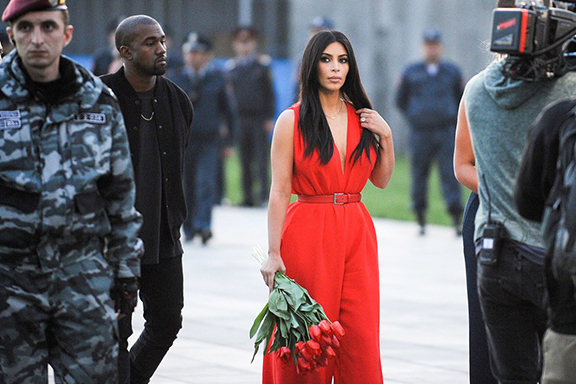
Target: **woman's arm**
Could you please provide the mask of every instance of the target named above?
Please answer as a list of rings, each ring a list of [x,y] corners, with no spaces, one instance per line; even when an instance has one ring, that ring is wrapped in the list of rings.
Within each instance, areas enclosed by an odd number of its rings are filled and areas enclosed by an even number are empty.
[[[454,168],[455,176],[460,183],[474,192],[478,194],[478,177],[475,165],[475,158],[471,141],[464,102],[464,98],[462,98],[460,103],[455,137]]]
[[[291,185],[293,168],[294,150],[293,141],[295,116],[293,110],[287,110],[280,115],[276,123],[274,130],[271,149],[271,159],[272,179],[268,209],[268,260],[260,269],[266,284],[272,291],[274,284],[274,276],[277,271],[285,272],[285,267],[280,252],[281,236],[286,216],[287,208],[290,202],[291,194]]]
[[[371,131],[377,136],[379,143],[379,147],[377,153],[377,158],[375,166],[369,178],[375,186],[379,188],[385,188],[391,178],[395,163],[393,140],[391,129],[384,119],[376,111],[366,108],[355,111],[360,115],[361,122],[361,126]]]

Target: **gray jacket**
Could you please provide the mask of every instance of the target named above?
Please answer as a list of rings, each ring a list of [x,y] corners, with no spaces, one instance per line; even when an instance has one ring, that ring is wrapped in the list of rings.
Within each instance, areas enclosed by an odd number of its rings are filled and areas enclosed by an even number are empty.
[[[66,69],[67,77],[66,90],[60,101],[36,91],[20,66],[16,49],[0,63],[0,262],[7,260],[20,263],[37,261],[44,268],[56,268],[63,263],[73,263],[100,252],[104,253],[113,268],[115,277],[139,277],[142,242],[136,237],[141,224],[141,217],[134,207],[135,191],[130,154],[123,118],[114,95],[98,78],[65,57],[61,58],[60,70]]]

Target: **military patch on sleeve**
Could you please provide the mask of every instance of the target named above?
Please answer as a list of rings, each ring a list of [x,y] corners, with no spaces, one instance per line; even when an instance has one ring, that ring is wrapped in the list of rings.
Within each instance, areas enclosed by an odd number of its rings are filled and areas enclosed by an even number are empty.
[[[106,115],[103,113],[82,113],[84,114],[79,114],[74,117],[75,122],[84,122],[96,124],[105,124],[106,122]]]
[[[8,111],[4,110],[5,111],[0,111],[0,130],[4,130],[20,128],[22,127],[21,115],[19,110]]]

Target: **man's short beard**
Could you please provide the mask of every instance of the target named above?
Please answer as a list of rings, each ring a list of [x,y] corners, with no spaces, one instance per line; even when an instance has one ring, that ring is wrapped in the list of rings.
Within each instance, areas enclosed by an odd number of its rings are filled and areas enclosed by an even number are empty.
[[[166,72],[166,67],[159,68],[155,66],[153,72],[154,75],[159,76],[164,75]]]
[[[164,75],[166,71],[166,67],[160,67],[156,65],[156,63],[151,67],[142,66],[135,63],[135,68],[142,74],[148,76],[159,76]]]

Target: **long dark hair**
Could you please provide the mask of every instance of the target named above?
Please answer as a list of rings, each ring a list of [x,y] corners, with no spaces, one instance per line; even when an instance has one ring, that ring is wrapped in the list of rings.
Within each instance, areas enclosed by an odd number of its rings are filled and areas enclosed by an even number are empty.
[[[319,74],[318,67],[324,49],[333,42],[340,42],[345,48],[348,55],[349,70],[344,83],[340,91],[343,98],[352,104],[355,109],[366,108],[372,108],[371,103],[362,85],[353,49],[347,37],[342,32],[332,30],[330,31],[321,31],[310,38],[303,54],[300,72],[300,109],[298,125],[306,147],[304,152],[305,156],[310,156],[318,149],[320,164],[324,165],[328,163],[333,156],[334,148],[334,141],[326,118],[323,112],[319,97]],[[364,152],[370,161],[370,147],[377,148],[377,140],[369,130],[364,129],[359,143],[352,153],[350,159],[355,163]]]

